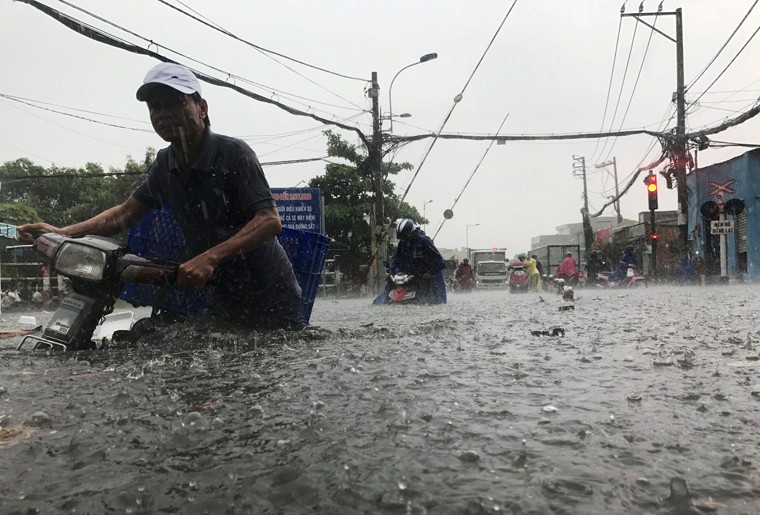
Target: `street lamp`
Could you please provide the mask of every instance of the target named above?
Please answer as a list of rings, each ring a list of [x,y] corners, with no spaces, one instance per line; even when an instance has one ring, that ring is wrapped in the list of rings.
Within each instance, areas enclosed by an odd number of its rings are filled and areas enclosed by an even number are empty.
[[[395,75],[390,83],[388,96],[389,98],[389,116],[390,132],[394,131],[393,130],[393,117],[394,117],[392,109],[392,90],[393,84],[396,79],[401,72],[413,66],[433,60],[438,57],[438,53],[429,53],[420,57],[419,61],[415,62],[404,67],[399,70]],[[406,117],[402,115],[401,117]]]
[[[478,226],[481,224],[477,223],[475,224],[467,224],[466,227],[466,245],[467,255],[469,258],[469,250],[470,252],[469,243],[469,228],[472,227]]]
[[[426,205],[433,202],[433,200],[428,200],[430,201],[423,201],[423,219],[426,219]],[[425,226],[424,230],[426,231],[427,230],[426,225],[427,225],[425,222]]]

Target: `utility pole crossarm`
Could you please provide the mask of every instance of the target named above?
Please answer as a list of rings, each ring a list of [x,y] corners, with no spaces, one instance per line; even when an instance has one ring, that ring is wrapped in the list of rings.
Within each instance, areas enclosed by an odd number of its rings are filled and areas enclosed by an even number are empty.
[[[677,43],[677,40],[669,35],[658,29],[653,25],[648,23],[640,18],[642,16],[655,16],[672,15],[676,15],[676,12],[667,12],[663,13],[642,13],[622,14],[621,17],[633,17],[639,22],[650,28],[664,37],[668,39],[674,43]]]

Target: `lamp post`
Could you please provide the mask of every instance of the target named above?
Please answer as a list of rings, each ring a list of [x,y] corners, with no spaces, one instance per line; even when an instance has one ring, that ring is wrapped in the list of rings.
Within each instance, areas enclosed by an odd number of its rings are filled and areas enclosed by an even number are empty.
[[[392,88],[395,81],[399,74],[403,71],[413,66],[427,62],[436,59],[439,55],[436,53],[429,53],[420,57],[419,61],[415,62],[404,67],[399,70],[395,75],[390,83],[388,97],[389,117],[390,132],[394,131],[393,130],[393,122],[392,99]]]
[[[477,223],[475,224],[467,224],[466,227],[466,243],[467,257],[469,257],[469,250],[470,252],[469,243],[469,228],[472,227],[478,226],[481,224]]]
[[[430,201],[423,201],[423,218],[426,219],[426,205],[433,202],[433,200],[428,200]],[[425,222],[425,226],[424,230],[426,231],[427,229],[427,225]]]

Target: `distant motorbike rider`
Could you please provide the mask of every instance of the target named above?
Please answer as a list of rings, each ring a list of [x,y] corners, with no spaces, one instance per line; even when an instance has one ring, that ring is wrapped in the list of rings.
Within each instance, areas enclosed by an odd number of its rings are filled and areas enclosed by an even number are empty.
[[[564,259],[557,268],[556,273],[556,277],[559,279],[564,279],[565,283],[572,284],[577,281],[577,277],[578,269],[576,260],[572,256],[572,252],[567,252]]]
[[[633,253],[635,248],[631,245],[628,245],[625,249],[624,253],[621,257],[614,271],[609,278],[610,282],[618,282],[623,280],[627,275],[628,268],[631,266],[636,267],[638,266],[638,262]]]
[[[445,268],[445,261],[433,242],[412,219],[401,219],[397,225],[396,232],[399,244],[391,260],[388,272],[392,274],[404,273],[412,275],[419,279],[418,297],[421,304],[445,304],[447,300],[445,283],[442,272]],[[390,301],[388,294],[394,286],[386,283],[385,289],[374,299],[373,304],[386,304]]]
[[[455,271],[455,277],[457,281],[459,290],[465,292],[471,292],[475,281],[475,275],[472,267],[469,263],[469,259],[465,257]]]

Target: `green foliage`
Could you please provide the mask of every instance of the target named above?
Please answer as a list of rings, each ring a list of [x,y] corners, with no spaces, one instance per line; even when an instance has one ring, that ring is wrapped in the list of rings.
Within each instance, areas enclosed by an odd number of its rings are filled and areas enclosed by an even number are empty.
[[[32,207],[22,203],[17,203],[13,204],[0,204],[0,219],[5,223],[13,225],[17,225],[42,221],[36,210]]]
[[[18,216],[34,214],[32,219],[18,218],[18,224],[27,221],[42,221],[61,227],[82,221],[125,201],[138,184],[144,179],[155,156],[154,149],[148,149],[143,160],[138,162],[129,157],[123,170],[111,168],[108,173],[128,172],[133,175],[108,176],[100,165],[88,162],[83,168],[41,167],[24,158],[4,163],[0,167],[0,202],[22,206],[32,211],[15,213]]]
[[[372,180],[365,162],[366,156],[359,152],[355,146],[345,141],[338,135],[328,130],[325,134],[328,140],[327,150],[330,157],[343,158],[348,164],[331,164],[326,165],[324,174],[316,177],[309,182],[309,187],[320,188],[325,206],[325,233],[337,242],[336,247],[346,248],[346,252],[341,252],[341,265],[344,272],[353,273],[361,264],[368,264],[372,255],[370,219],[374,202],[374,189]],[[382,168],[384,178],[382,184],[384,200],[386,223],[397,218],[411,218],[421,223],[425,223],[417,209],[405,202],[400,202],[400,198],[394,193],[394,183],[388,178],[412,167],[408,162],[400,164],[384,162]]]

